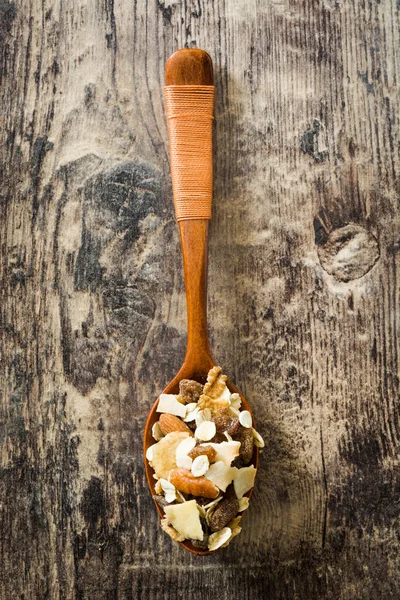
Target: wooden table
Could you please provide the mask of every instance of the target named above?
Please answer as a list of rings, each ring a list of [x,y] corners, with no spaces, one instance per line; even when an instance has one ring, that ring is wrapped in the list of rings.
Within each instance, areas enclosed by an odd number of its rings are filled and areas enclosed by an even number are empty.
[[[256,599],[396,599],[400,598],[399,327],[400,274],[399,145],[399,4],[392,0],[279,0],[53,1],[0,0],[1,161],[0,220],[1,417],[0,592],[1,600]],[[185,344],[185,304],[178,231],[173,212],[163,91],[165,61],[178,47],[202,47],[214,57],[216,90],[214,216],[211,223],[209,290],[210,334],[214,355],[254,407],[259,429],[266,441],[256,490],[240,537],[216,557],[195,558],[173,544],[161,530],[145,482],[140,438],[149,406],[181,365]]]

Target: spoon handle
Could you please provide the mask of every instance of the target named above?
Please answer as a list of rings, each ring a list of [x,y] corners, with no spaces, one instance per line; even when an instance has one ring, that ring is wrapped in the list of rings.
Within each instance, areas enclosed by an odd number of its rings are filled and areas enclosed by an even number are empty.
[[[188,330],[187,346],[183,369],[190,370],[200,378],[205,376],[214,363],[209,348],[207,328],[207,278],[208,256],[208,221],[211,217],[212,187],[212,125],[214,96],[212,60],[205,51],[197,49],[182,49],[174,53],[166,63],[166,84],[165,91],[170,147],[171,172],[176,216],[180,227],[186,291]]]

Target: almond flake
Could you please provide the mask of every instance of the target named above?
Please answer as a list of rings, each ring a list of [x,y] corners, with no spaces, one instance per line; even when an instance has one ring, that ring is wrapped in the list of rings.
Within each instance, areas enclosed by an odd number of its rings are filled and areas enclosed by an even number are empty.
[[[254,440],[255,447],[256,446],[260,448],[263,448],[265,445],[264,441],[260,434],[253,428],[252,427],[252,431]]]
[[[192,437],[188,437],[179,444],[176,449],[176,463],[177,467],[182,467],[190,470],[193,461],[187,454],[194,448],[196,444],[196,440]]]
[[[225,431],[224,434],[227,439],[228,442],[232,442],[233,440],[233,439],[227,431]]]
[[[207,421],[211,421],[212,415],[211,410],[207,408],[203,410],[199,410],[199,411],[196,416],[196,426],[199,427],[203,422]]]
[[[165,506],[164,510],[169,523],[172,525],[175,530],[185,538],[197,540],[203,540],[203,532],[200,520],[200,514],[198,510],[196,500],[192,500],[180,504],[176,504],[168,506]]]
[[[186,415],[186,406],[180,403],[177,399],[175,395],[171,394],[161,394],[160,396],[158,405],[156,410],[160,413],[166,413],[170,414],[184,418]]]
[[[239,417],[239,421],[242,426],[246,428],[251,428],[252,426],[252,417],[249,411],[245,410],[240,412]]]
[[[208,470],[209,468],[209,460],[207,456],[205,455],[200,455],[195,458],[191,466],[191,471],[194,476],[197,477],[203,476]]]
[[[221,500],[222,500],[223,496],[221,495],[217,497],[217,498],[206,505],[204,505],[204,507],[207,511],[208,510],[212,508]]]
[[[252,465],[250,466],[239,469],[236,477],[234,481],[234,488],[237,498],[240,500],[244,495],[247,492],[254,486],[254,482],[257,469]]]
[[[244,496],[239,501],[239,507],[238,512],[241,512],[247,509],[249,505],[249,498]]]
[[[205,474],[205,477],[211,481],[221,490],[225,492],[228,486],[236,477],[238,473],[238,469],[235,467],[229,467],[225,465],[221,460],[217,462],[213,463]]]
[[[228,441],[230,442],[213,443],[209,444],[213,447],[217,454],[216,453],[215,461],[222,461],[225,465],[229,467],[234,459],[239,455],[240,447],[240,442],[236,441]]]
[[[237,410],[241,407],[241,399],[239,394],[237,393],[233,393],[231,396],[231,407],[232,407]]]
[[[195,433],[196,438],[202,441],[209,441],[215,436],[216,432],[216,426],[214,422],[210,421],[205,421],[196,428]]]
[[[240,411],[232,406],[229,406],[229,411],[233,416],[238,417],[239,417],[240,413]]]
[[[166,479],[160,478],[159,483],[160,483],[165,496],[166,501],[169,503],[174,502],[176,499],[176,490],[174,485],[172,484],[167,480]]]
[[[218,549],[230,539],[232,532],[229,527],[224,527],[223,529],[210,535],[208,542],[208,547],[211,552]]]
[[[191,422],[197,419],[198,416],[200,412],[200,409],[197,407],[188,412],[186,417],[184,419],[185,422]],[[191,405],[186,405],[186,408],[189,408],[187,407]]]

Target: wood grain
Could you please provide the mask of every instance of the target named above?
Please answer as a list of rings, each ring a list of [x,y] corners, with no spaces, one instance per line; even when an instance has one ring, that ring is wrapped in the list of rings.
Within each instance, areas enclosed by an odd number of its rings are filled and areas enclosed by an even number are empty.
[[[399,559],[399,248],[399,7],[395,0],[337,2],[333,0],[139,1],[28,2],[0,0],[1,143],[0,148],[0,378],[0,438],[1,442],[0,513],[0,598],[127,600],[214,596],[223,599],[396,599],[400,596]],[[149,407],[182,363],[185,345],[184,287],[177,226],[174,222],[162,88],[166,58],[181,46],[204,48],[214,60],[216,89],[214,214],[210,231],[209,316],[212,353],[254,408],[258,426],[267,443],[260,461],[260,476],[242,533],[224,553],[199,559],[176,547],[160,531],[146,486],[141,453],[142,430]]]

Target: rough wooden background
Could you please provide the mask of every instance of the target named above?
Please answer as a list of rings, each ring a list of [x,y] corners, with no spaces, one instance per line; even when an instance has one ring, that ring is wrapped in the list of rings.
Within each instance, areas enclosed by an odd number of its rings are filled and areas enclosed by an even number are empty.
[[[0,0],[1,164],[0,211],[0,368],[1,374],[0,599],[36,600],[301,599],[400,599],[399,321],[400,280],[399,139],[399,3],[394,0],[75,0]],[[211,225],[209,293],[210,332],[214,355],[254,407],[260,431],[266,440],[257,486],[243,532],[227,550],[214,557],[196,558],[175,545],[163,534],[145,484],[141,447],[144,419],[154,399],[179,368],[185,348],[185,305],[178,232],[173,215],[162,87],[165,61],[172,52],[184,45],[205,48],[214,59],[216,88],[214,217]]]

